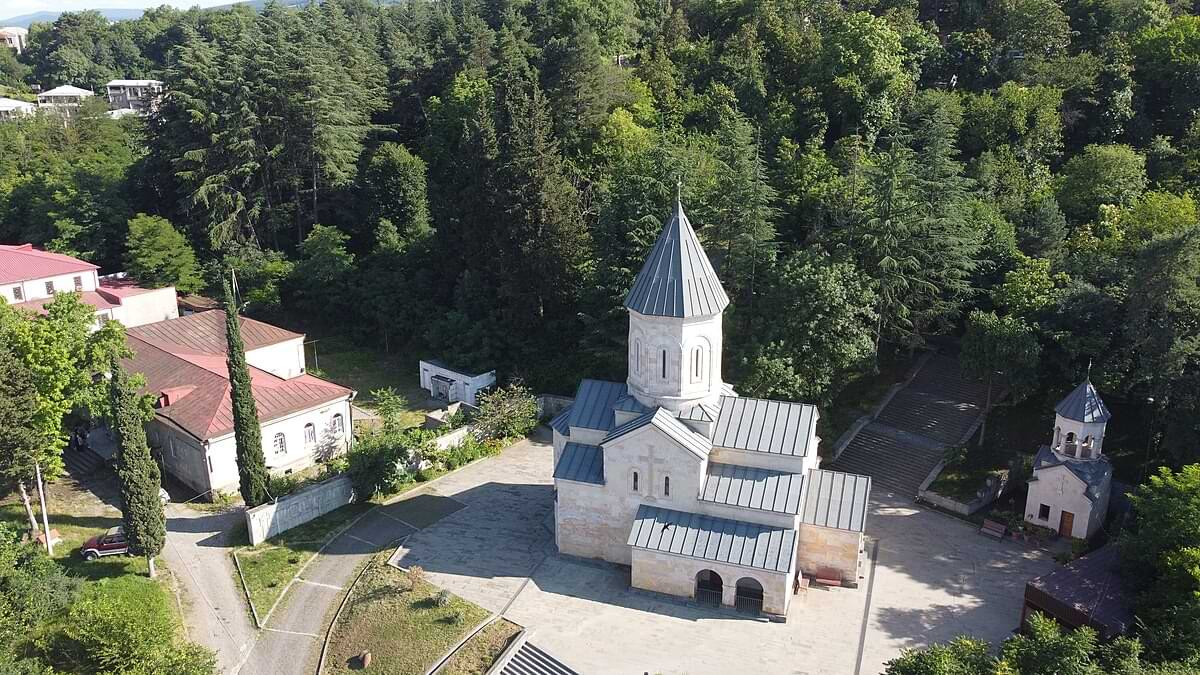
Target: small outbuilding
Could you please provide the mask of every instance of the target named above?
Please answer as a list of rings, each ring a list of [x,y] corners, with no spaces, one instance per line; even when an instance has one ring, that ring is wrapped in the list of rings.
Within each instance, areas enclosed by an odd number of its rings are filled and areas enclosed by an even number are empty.
[[[1069,629],[1089,626],[1097,631],[1101,639],[1108,640],[1125,633],[1133,621],[1130,599],[1118,570],[1119,558],[1116,547],[1110,544],[1099,549],[1047,574],[1029,581],[1026,586],[1022,616],[1023,626],[1033,612],[1041,612]]]
[[[430,393],[432,399],[450,402],[462,401],[472,406],[478,406],[477,396],[480,391],[496,384],[496,370],[476,374],[460,369],[454,368],[437,359],[420,360],[420,387]]]

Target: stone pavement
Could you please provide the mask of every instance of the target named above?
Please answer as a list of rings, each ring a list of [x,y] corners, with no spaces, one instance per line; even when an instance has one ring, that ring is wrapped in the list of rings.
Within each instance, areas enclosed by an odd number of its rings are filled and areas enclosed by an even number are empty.
[[[794,604],[786,624],[774,624],[629,589],[629,569],[557,555],[546,521],[554,506],[550,479],[552,448],[544,443],[524,443],[448,477],[436,490],[469,506],[407,539],[392,558],[395,565],[421,564],[430,581],[528,628],[537,645],[581,673],[718,673],[755,671],[765,673],[876,673],[904,647],[915,647],[967,633],[998,642],[1018,625],[1024,582],[1054,566],[1043,552],[979,535],[972,525],[936,512],[918,509],[906,501],[876,500],[867,522],[868,547],[874,559],[857,589],[812,589]]]

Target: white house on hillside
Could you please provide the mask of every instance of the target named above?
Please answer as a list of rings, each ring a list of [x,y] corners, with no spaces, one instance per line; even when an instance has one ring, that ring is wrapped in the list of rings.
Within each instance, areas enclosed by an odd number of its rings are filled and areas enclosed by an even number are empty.
[[[636,588],[693,598],[700,602],[785,616],[801,573],[831,582],[857,585],[871,478],[818,469],[817,409],[812,405],[742,397],[722,380],[722,314],[728,299],[678,200],[672,218],[665,226],[625,301],[629,313],[628,376],[625,383],[583,380],[572,405],[553,420],[556,540],[559,552],[632,566],[631,583]]]
[[[0,121],[15,119],[34,114],[37,108],[35,104],[5,97],[0,97]]]
[[[96,265],[68,256],[37,249],[30,244],[18,245],[0,245],[0,296],[6,303],[32,311],[44,312],[44,306],[58,292],[78,292],[82,300],[96,308],[97,327],[105,320],[118,320],[128,328],[178,317],[178,307],[173,286],[151,289],[140,287],[121,274],[99,277]]]
[[[63,85],[38,94],[37,99],[39,108],[54,110],[68,115],[86,99],[95,96],[92,91],[69,85]]]
[[[1061,536],[1081,539],[1090,537],[1103,525],[1107,512],[1111,488],[1112,466],[1102,452],[1105,429],[1111,414],[1088,378],[1056,406],[1055,428],[1052,445],[1041,447],[1034,459],[1032,476],[1029,482],[1025,518],[1027,522],[1057,530]]]
[[[0,27],[0,44],[14,50],[17,54],[21,54],[27,46],[28,40],[28,29],[22,27],[10,26],[5,27]]]
[[[163,81],[145,79],[137,80],[131,80],[122,79],[108,82],[106,86],[108,103],[112,110],[129,110],[143,114],[152,110],[156,104],[163,91],[164,85]]]
[[[127,330],[127,344],[135,355],[124,363],[127,370],[145,375],[147,391],[156,398],[154,419],[146,425],[151,445],[160,453],[165,470],[198,492],[236,492],[239,486],[230,387],[226,362],[225,311],[212,310]],[[343,451],[351,441],[351,402],[356,392],[305,373],[304,336],[241,316],[241,330],[260,422],[264,455],[269,469],[278,475],[309,468],[317,460]]]

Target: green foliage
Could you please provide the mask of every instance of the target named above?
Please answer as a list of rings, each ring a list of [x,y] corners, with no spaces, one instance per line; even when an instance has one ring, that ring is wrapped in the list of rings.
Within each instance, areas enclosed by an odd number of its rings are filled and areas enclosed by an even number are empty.
[[[36,403],[33,375],[29,368],[10,351],[0,344],[0,479],[6,487],[11,487],[16,481],[28,481],[34,474],[34,459],[39,456],[40,440],[34,429],[34,414]]]
[[[1000,379],[1010,388],[1013,399],[1019,400],[1036,386],[1041,347],[1032,328],[1018,317],[1009,315],[1000,317],[990,312],[974,311],[969,316],[959,359],[965,371],[972,376],[987,382],[990,388],[994,379]]]
[[[377,221],[388,220],[396,230],[398,238],[394,245],[401,247],[412,241],[427,236],[430,231],[426,186],[426,164],[402,145],[394,143],[383,143],[372,153],[363,177],[363,183],[370,200],[371,217]]]
[[[180,293],[192,293],[201,289],[203,285],[194,252],[183,235],[176,230],[166,219],[141,213],[128,222],[129,233],[127,243],[126,271],[142,285],[150,287],[174,286]]]
[[[77,293],[59,293],[45,305],[46,315],[40,316],[15,310],[6,305],[0,306],[0,347],[7,346],[33,375],[35,405],[31,429],[37,434],[38,457],[43,473],[51,481],[63,472],[62,452],[66,445],[65,420],[69,412],[78,409],[88,410],[94,417],[109,417],[110,407],[106,381],[93,377],[107,370],[113,359],[130,355],[125,343],[123,327],[117,322],[108,321],[96,329],[95,309],[81,301]]]
[[[330,311],[347,303],[350,289],[350,274],[355,264],[355,256],[345,248],[349,237],[333,226],[315,225],[301,246],[301,258],[292,270],[289,283],[294,290],[296,306],[309,313],[314,319],[323,316],[333,319],[335,314]]]
[[[230,385],[240,492],[247,507],[253,507],[266,502],[270,497],[267,490],[268,476],[262,444],[260,424],[256,404],[251,387],[251,379],[246,360],[244,345],[241,337],[238,307],[230,282],[226,281],[224,287],[224,304],[226,316],[227,366]]]
[[[385,425],[358,437],[347,455],[347,472],[353,482],[357,501],[364,502],[378,495],[389,495],[398,492],[403,484],[416,480],[424,462],[434,454],[430,442],[436,434],[431,431],[417,428],[397,430],[396,425]]]
[[[42,549],[21,541],[21,533],[9,523],[2,523],[0,527],[0,586],[3,590],[0,596],[0,652],[14,658],[36,638],[46,625],[62,617],[79,592],[80,582],[66,574],[61,567],[46,555]]]
[[[83,672],[114,672],[147,675],[169,672],[184,675],[206,675],[215,671],[215,659],[213,654],[200,646],[189,643],[178,643],[172,640],[177,628],[166,593],[145,593],[134,583],[110,583],[90,588],[69,610],[65,632],[77,647],[78,668]]]
[[[1016,262],[1016,268],[1005,274],[1003,283],[994,289],[993,298],[997,306],[1016,316],[1026,320],[1033,320],[1043,311],[1057,302],[1061,289],[1069,280],[1065,274],[1052,274],[1050,260],[1034,258],[1019,255]]]
[[[537,402],[535,397],[525,385],[519,381],[479,394],[479,410],[474,419],[473,424],[481,439],[503,439],[524,437],[535,428],[538,422]]]
[[[161,484],[160,470],[150,453],[144,425],[152,416],[145,396],[140,394],[136,383],[131,382],[120,363],[114,360],[109,379],[113,413],[112,426],[118,443],[117,472],[121,487],[123,522],[131,553],[152,559],[160,553],[165,543],[166,529],[165,515],[159,495]]]
[[[1127,205],[1137,199],[1147,186],[1145,158],[1133,148],[1123,145],[1088,145],[1080,155],[1070,158],[1064,167],[1058,191],[1058,200],[1068,218],[1078,222],[1086,222],[1095,218],[1102,204]]]

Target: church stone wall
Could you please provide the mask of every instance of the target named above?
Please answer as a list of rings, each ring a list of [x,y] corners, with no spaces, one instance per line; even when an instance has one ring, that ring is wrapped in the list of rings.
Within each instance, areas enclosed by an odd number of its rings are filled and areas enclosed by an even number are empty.
[[[1065,466],[1055,466],[1034,471],[1034,480],[1030,481],[1025,512],[1025,521],[1058,531],[1062,512],[1066,511],[1073,514],[1071,537],[1088,538],[1102,525],[1106,512],[1109,487],[1102,490],[1103,499],[1092,502],[1085,493],[1086,485]],[[1044,520],[1038,518],[1041,503],[1050,506],[1050,516]]]
[[[557,480],[556,513],[556,536],[558,548],[561,553],[586,558],[597,558],[621,564],[630,564],[629,548],[626,544],[633,520],[633,514],[626,513],[623,505],[608,498],[606,486]]]
[[[675,411],[703,400],[715,400],[719,393],[721,381],[722,315],[692,319],[649,316],[630,311],[630,324],[628,342],[628,383],[630,390],[643,404],[651,406],[658,405]],[[701,377],[697,378],[692,375],[691,348],[701,346],[704,352]],[[666,351],[666,378],[663,377],[663,355]]]
[[[798,565],[800,570],[807,575],[813,575],[822,570],[835,569],[844,583],[857,585],[859,577],[859,567],[863,545],[863,534],[856,532],[829,528],[808,524],[800,524],[798,535]]]
[[[794,574],[794,568],[787,573],[779,573],[675,555],[642,549],[633,549],[631,585],[636,588],[672,595],[691,598],[694,594],[697,574],[703,570],[712,570],[721,576],[723,589],[722,605],[734,606],[737,580],[749,577],[757,581],[763,588],[763,612],[786,616],[791,598],[791,580]]]

